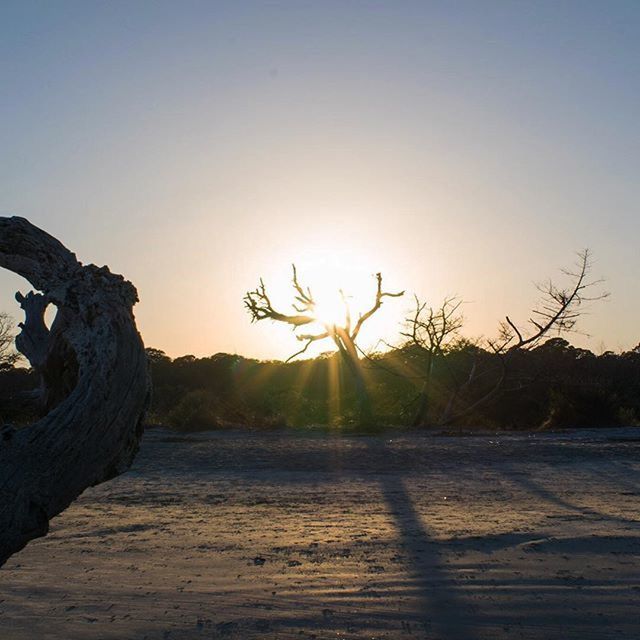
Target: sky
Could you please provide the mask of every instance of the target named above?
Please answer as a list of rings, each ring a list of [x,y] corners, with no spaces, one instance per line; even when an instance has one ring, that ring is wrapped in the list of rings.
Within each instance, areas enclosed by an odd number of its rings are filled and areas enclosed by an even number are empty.
[[[232,352],[260,358],[285,358],[300,347],[289,329],[266,322],[251,325],[242,297],[262,276],[279,306],[287,309],[291,262],[311,289],[346,289],[356,313],[369,305],[379,270],[389,290],[407,290],[404,298],[388,300],[362,337],[365,348],[396,340],[414,292],[435,305],[446,294],[463,298],[467,335],[495,335],[497,323],[506,313],[523,323],[536,298],[535,284],[574,262],[575,252],[589,246],[595,258],[594,275],[604,277],[611,297],[591,308],[575,341],[596,351],[628,349],[640,342],[640,285],[638,281],[640,222],[640,2],[614,1],[330,2],[192,2],[39,2],[2,0],[0,10],[0,215],[22,215],[60,239],[84,261],[108,266],[137,285],[141,301],[134,309],[145,343],[175,356]],[[12,292],[30,287],[12,273],[0,272],[0,309],[19,316]]]

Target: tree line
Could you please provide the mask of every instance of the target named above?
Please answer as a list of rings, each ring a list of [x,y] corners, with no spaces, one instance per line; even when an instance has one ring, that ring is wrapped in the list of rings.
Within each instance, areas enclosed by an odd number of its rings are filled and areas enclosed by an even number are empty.
[[[566,339],[554,337],[534,348],[510,354],[506,375],[504,357],[472,343],[459,343],[428,357],[420,348],[410,344],[363,358],[361,365],[376,425],[446,429],[528,429],[598,427],[637,425],[640,419],[640,348],[619,354],[607,352],[600,355],[572,346]],[[206,358],[184,357],[172,359],[157,350],[149,349],[154,394],[149,420],[184,430],[239,426],[261,428],[321,425],[337,429],[362,428],[360,398],[339,352],[291,362],[261,361],[223,353]],[[428,403],[424,405],[424,374],[430,372]]]
[[[253,321],[271,320],[292,325],[303,347],[286,361],[262,361],[224,353],[204,358],[185,356],[172,359],[159,349],[147,349],[154,391],[149,421],[185,430],[238,426],[268,427],[321,425],[339,429],[377,427],[523,429],[636,425],[640,419],[640,348],[619,354],[608,352],[599,355],[573,346],[566,338],[578,330],[578,322],[588,304],[606,297],[599,280],[592,279],[589,252],[580,253],[575,268],[563,271],[564,286],[549,281],[539,286],[539,296],[526,323],[520,324],[508,316],[497,326],[496,337],[471,339],[465,335],[461,301],[450,297],[433,306],[414,296],[414,308],[394,343],[388,342],[385,351],[372,353],[363,351],[357,343],[362,326],[379,310],[384,302],[405,295],[384,290],[382,274],[376,274],[371,306],[356,315],[343,292],[344,321],[330,324],[315,316],[315,301],[311,289],[302,285],[293,266],[291,311],[274,308],[264,281],[245,296],[245,305]],[[27,401],[37,383],[34,373],[19,366],[7,340],[0,337],[0,415],[6,422],[32,419],[35,407]],[[331,340],[336,351],[308,359],[300,359],[312,343]],[[8,317],[0,316],[0,327],[7,335]]]

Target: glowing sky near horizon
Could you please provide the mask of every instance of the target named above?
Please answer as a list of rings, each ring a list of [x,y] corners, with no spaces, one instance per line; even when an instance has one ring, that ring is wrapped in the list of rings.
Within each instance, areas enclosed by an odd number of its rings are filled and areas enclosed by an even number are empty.
[[[492,333],[505,313],[524,321],[536,293],[531,282],[555,275],[583,246],[593,249],[596,275],[606,276],[611,299],[594,307],[582,326],[593,337],[577,339],[595,350],[629,348],[640,342],[640,297],[638,239],[640,235],[640,2],[486,2],[2,2],[0,10],[0,215],[23,215],[59,238],[84,261],[106,264],[135,282],[142,300],[135,310],[146,343],[175,355],[229,351],[262,358],[285,358],[299,347],[288,328],[262,323],[251,325],[241,299],[262,275],[284,301],[292,261],[311,287],[332,283],[364,298],[374,289],[373,273],[382,271],[389,290],[406,289],[434,302],[452,293],[464,298],[468,334]],[[364,338],[371,345],[380,337],[390,341],[411,299],[389,301]],[[0,308],[14,312],[13,291],[24,283],[5,271],[0,276]]]

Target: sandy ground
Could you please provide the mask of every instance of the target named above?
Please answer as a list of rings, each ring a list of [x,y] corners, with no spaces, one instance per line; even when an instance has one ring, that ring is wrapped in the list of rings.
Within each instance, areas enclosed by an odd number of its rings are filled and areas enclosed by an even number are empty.
[[[500,639],[505,638],[568,639],[640,638],[640,429],[573,434],[456,438],[413,436],[361,437],[293,436],[289,433],[256,434],[231,432],[181,437],[163,430],[149,431],[132,472],[88,492],[53,524],[50,536],[33,542],[0,571],[0,639],[47,639],[354,638]]]

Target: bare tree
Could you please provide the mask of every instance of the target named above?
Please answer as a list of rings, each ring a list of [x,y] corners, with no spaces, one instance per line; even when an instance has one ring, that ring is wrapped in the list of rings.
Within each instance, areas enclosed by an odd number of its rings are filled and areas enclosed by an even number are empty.
[[[525,326],[519,325],[508,316],[500,323],[498,338],[485,340],[484,350],[481,343],[468,350],[471,355],[471,361],[466,375],[460,380],[455,381],[444,410],[436,422],[442,425],[456,421],[471,413],[496,395],[501,389],[506,377],[509,358],[518,351],[531,350],[539,346],[551,337],[577,331],[577,324],[588,303],[606,298],[609,294],[597,290],[603,281],[589,278],[592,265],[589,249],[578,253],[577,263],[573,268],[560,270],[569,282],[562,288],[550,280],[537,286],[540,298]],[[410,345],[422,353],[425,361],[422,388],[414,421],[415,426],[426,425],[432,381],[433,364],[435,356],[443,354],[443,347],[460,346],[460,332],[463,322],[462,316],[458,311],[460,304],[454,299],[446,299],[438,309],[434,310],[416,298],[416,309],[414,315],[408,319],[409,330],[402,334]],[[478,353],[492,353],[499,366],[493,384],[478,397],[469,401],[467,392],[479,378]]]
[[[569,282],[565,287],[559,287],[551,280],[535,285],[540,294],[540,298],[525,327],[520,327],[507,316],[500,326],[498,340],[488,342],[492,349],[498,353],[506,353],[519,349],[531,350],[552,336],[576,332],[578,322],[588,303],[606,298],[609,293],[593,290],[603,284],[603,279],[591,279],[592,262],[589,248],[578,253],[576,263],[573,268],[562,269],[561,272]]]
[[[360,314],[354,323],[348,299],[341,289],[340,293],[345,311],[343,324],[329,323],[317,316],[317,304],[309,287],[302,286],[299,281],[296,266],[292,265],[292,283],[294,300],[292,304],[293,313],[284,313],[274,308],[262,278],[256,290],[247,292],[244,298],[245,306],[250,314],[253,322],[267,319],[292,325],[295,331],[305,326],[315,324],[320,326],[320,331],[316,333],[297,333],[297,339],[305,344],[301,349],[288,358],[289,361],[305,353],[312,344],[325,339],[332,340],[336,346],[352,376],[359,402],[360,422],[364,425],[371,426],[373,419],[369,396],[358,353],[357,340],[363,326],[382,306],[385,298],[396,298],[404,295],[404,291],[392,293],[382,290],[382,273],[376,273],[376,289],[372,305],[368,310]]]
[[[460,338],[460,331],[464,323],[464,318],[460,310],[463,301],[455,297],[445,298],[439,307],[435,308],[420,300],[417,296],[414,296],[415,310],[412,317],[406,319],[410,331],[401,332],[401,336],[410,340],[411,343],[417,346],[432,357],[445,352],[450,348],[453,342],[457,342]]]
[[[0,312],[0,370],[11,367],[16,363],[19,358],[19,354],[13,349],[14,335],[14,322],[10,315],[4,312]]]
[[[0,265],[26,278],[40,293],[16,296],[27,316],[16,342],[17,347],[42,375],[51,410],[43,419],[20,430],[7,425],[0,428],[0,565],[32,539],[46,534],[50,519],[62,511],[87,488],[115,477],[129,467],[137,450],[150,391],[144,346],[136,328],[132,307],[137,301],[137,293],[133,285],[107,268],[81,264],[58,240],[21,218],[0,218]],[[50,331],[44,324],[43,314],[50,303],[59,310]],[[51,394],[47,388],[50,383],[56,385]]]
[[[434,368],[436,361],[454,347],[459,345],[461,339],[460,331],[464,323],[464,318],[460,310],[463,301],[455,297],[446,297],[438,307],[429,306],[427,302],[422,302],[418,297],[414,295],[415,309],[411,317],[406,319],[408,330],[400,333],[406,343],[410,345],[420,353],[424,361],[422,379],[422,386],[418,401],[418,406],[414,415],[413,426],[420,426],[428,416]]]

